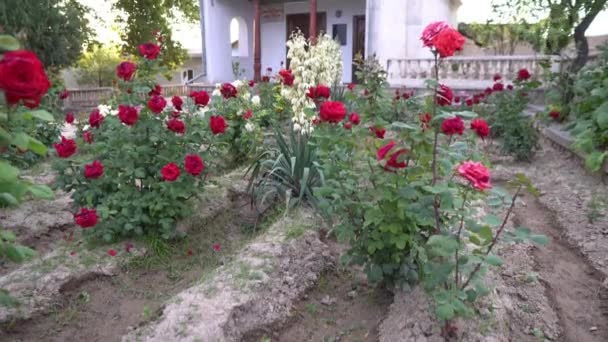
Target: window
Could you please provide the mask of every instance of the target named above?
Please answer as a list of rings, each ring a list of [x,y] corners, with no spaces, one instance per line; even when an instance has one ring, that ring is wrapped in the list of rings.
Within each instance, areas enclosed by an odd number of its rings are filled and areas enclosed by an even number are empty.
[[[182,70],[182,83],[184,84],[190,81],[194,78],[194,73],[192,69]]]
[[[248,36],[247,25],[244,19],[240,17],[233,17],[230,23],[230,41],[232,53],[232,57],[246,57],[249,55],[248,42]]]

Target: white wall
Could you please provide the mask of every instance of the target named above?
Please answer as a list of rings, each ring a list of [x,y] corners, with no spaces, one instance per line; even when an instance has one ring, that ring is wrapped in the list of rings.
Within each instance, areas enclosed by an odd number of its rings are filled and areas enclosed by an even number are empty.
[[[241,69],[245,69],[244,77],[249,79],[253,78],[253,6],[252,2],[240,0],[200,0],[200,5],[204,7],[205,19],[205,49],[207,61],[207,82],[212,83],[230,81],[234,79],[232,69],[232,61],[239,61]],[[230,41],[230,23],[233,17],[241,17],[247,26],[248,46],[248,55],[245,57],[232,57],[232,49]]]

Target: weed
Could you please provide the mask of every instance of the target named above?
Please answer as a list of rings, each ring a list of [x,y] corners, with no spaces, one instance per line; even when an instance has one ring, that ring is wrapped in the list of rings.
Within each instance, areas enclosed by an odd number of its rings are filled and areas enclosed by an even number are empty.
[[[595,222],[599,219],[605,216],[605,213],[608,208],[608,198],[604,195],[594,192],[591,199],[588,204],[588,209],[587,216],[589,223],[593,224]]]
[[[310,303],[306,304],[306,309],[309,314],[313,316],[317,316],[316,315],[318,311],[317,305],[314,303]]]

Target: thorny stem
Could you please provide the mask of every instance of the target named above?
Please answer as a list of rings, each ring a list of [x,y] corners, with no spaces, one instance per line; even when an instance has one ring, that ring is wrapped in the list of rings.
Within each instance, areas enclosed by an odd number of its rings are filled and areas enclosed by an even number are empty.
[[[465,214],[464,216],[464,211],[467,199],[467,196],[469,192],[468,188],[463,197],[463,201],[462,205],[460,209],[461,213],[461,219],[459,228],[457,232],[457,237],[458,247],[455,252],[455,283],[458,288],[458,286],[460,281],[459,276],[459,250],[461,239],[461,234],[464,224]]]
[[[433,150],[432,169],[433,178],[432,179],[431,186],[435,185],[438,179],[437,168],[437,149],[439,133],[437,129],[435,129],[434,136]],[[437,104],[438,84],[439,80],[438,71],[438,57],[437,53],[434,53],[434,57],[435,61],[434,66],[434,73],[435,79],[433,105],[433,117],[436,117],[437,113]],[[435,233],[439,233],[440,229],[439,196],[435,195],[433,206],[435,219]]]
[[[500,227],[492,240],[491,244],[489,245],[485,255],[486,257],[490,253],[497,242],[506,225],[511,214],[514,208],[516,200],[520,193],[523,185],[520,185],[517,190],[515,194],[512,198],[510,206],[506,215]],[[476,274],[480,269],[483,262],[484,261],[480,261],[476,266],[469,276],[466,282],[462,285],[461,290],[465,289]]]

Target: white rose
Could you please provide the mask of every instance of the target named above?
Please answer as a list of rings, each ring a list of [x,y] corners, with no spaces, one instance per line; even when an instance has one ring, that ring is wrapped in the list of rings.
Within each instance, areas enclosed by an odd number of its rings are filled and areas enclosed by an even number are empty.
[[[209,109],[208,107],[204,107],[199,109],[193,114],[201,119],[205,117],[207,111],[209,111]]]
[[[260,105],[260,97],[257,95],[256,95],[251,98],[251,103],[256,106],[259,105]]]
[[[245,129],[249,132],[252,132],[253,131],[255,127],[251,122],[247,122],[245,125]]]
[[[219,89],[215,89],[212,93],[212,96],[221,96],[221,93]]]
[[[231,83],[234,87],[238,88],[242,86],[243,84],[244,83],[240,80],[236,80]]]

